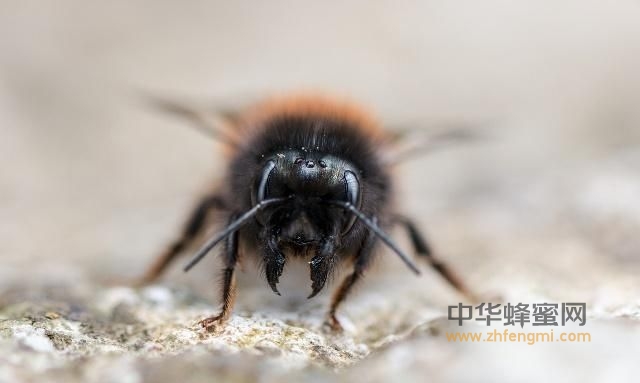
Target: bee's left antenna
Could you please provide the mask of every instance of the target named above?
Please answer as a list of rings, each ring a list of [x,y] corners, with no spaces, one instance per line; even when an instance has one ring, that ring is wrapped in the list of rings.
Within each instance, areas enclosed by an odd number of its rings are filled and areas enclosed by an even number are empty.
[[[417,266],[411,260],[395,243],[388,234],[381,230],[377,224],[367,217],[350,202],[335,200],[327,201],[327,202],[341,207],[348,210],[358,218],[362,222],[378,237],[390,248],[397,254],[400,258],[415,274],[420,275],[421,273]]]

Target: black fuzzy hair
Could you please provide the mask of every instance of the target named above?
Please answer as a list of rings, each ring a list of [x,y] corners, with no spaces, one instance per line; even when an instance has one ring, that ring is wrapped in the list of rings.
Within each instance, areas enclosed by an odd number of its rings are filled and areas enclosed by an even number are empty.
[[[256,129],[258,133],[244,144],[236,153],[231,162],[232,193],[236,197],[244,195],[243,201],[249,201],[247,193],[249,187],[267,159],[279,151],[293,149],[311,153],[329,154],[343,158],[356,166],[364,183],[365,193],[371,196],[375,195],[375,202],[383,206],[387,203],[390,186],[390,177],[378,158],[379,148],[379,142],[367,136],[364,129],[354,126],[351,123],[334,118],[320,118],[312,116],[283,116],[270,119],[262,122],[263,126]],[[370,210],[365,207],[365,211]]]

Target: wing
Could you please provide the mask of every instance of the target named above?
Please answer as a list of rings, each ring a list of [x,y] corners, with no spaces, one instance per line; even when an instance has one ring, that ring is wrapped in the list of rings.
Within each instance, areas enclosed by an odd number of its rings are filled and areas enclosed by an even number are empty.
[[[388,165],[395,165],[433,152],[453,145],[464,144],[478,141],[489,137],[487,130],[482,127],[472,127],[468,125],[453,125],[435,129],[413,128],[397,129],[393,130],[390,136],[391,143],[389,152],[385,154],[384,162]]]
[[[238,113],[234,111],[220,108],[208,108],[196,105],[192,103],[155,95],[143,94],[143,98],[145,103],[154,109],[184,120],[189,123],[195,129],[211,138],[222,143],[235,147],[237,144],[233,137],[230,133],[236,124],[238,117]]]

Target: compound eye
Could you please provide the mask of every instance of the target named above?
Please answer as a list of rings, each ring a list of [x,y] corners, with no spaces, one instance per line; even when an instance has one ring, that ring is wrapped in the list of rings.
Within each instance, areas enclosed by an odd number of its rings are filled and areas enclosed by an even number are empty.
[[[267,192],[268,183],[271,172],[275,169],[276,165],[275,165],[274,161],[268,161],[263,169],[261,177],[258,186],[256,196],[256,203],[260,203],[266,198]]]
[[[275,168],[276,167],[275,162],[270,160],[266,164],[263,169],[261,173],[261,177],[257,181],[254,194],[252,192],[252,198],[253,206],[263,201],[267,198],[268,194],[269,179]],[[259,223],[264,225],[264,218],[261,213],[255,216]]]
[[[350,204],[359,209],[361,201],[361,194],[360,185],[357,177],[355,173],[347,169],[344,174],[344,182],[346,199]],[[346,222],[342,232],[343,235],[347,233],[353,226],[357,217],[351,213]]]

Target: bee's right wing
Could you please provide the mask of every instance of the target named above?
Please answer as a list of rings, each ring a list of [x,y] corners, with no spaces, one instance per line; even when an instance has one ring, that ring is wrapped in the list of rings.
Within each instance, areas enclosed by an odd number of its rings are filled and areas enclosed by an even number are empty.
[[[234,110],[222,108],[209,108],[198,105],[192,102],[180,101],[174,98],[170,98],[147,94],[143,94],[143,98],[146,103],[155,109],[165,113],[182,119],[190,123],[192,127],[211,138],[225,144],[233,146],[237,145],[232,134],[233,128],[236,124],[239,114]]]

